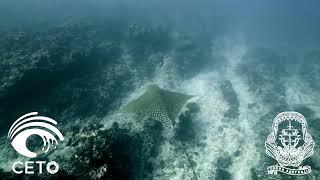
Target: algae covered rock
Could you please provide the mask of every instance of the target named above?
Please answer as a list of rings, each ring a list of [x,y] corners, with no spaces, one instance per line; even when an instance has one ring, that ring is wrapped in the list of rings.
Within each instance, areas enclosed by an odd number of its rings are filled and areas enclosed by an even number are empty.
[[[118,42],[103,34],[108,34],[104,29],[102,25],[98,29],[91,24],[69,24],[62,27],[57,27],[41,32],[11,32],[5,33],[3,38],[0,39],[0,69],[1,73],[0,78],[0,116],[7,121],[3,123],[6,127],[15,119],[17,115],[35,109],[53,114],[60,114],[67,109],[72,112],[74,116],[104,113],[102,108],[98,107],[99,102],[105,102],[109,101],[108,106],[115,99],[107,98],[116,96],[109,96],[116,88],[120,88],[119,84],[115,79],[124,82],[129,72],[121,63],[117,61],[121,53],[121,49]],[[106,94],[101,94],[102,90]]]

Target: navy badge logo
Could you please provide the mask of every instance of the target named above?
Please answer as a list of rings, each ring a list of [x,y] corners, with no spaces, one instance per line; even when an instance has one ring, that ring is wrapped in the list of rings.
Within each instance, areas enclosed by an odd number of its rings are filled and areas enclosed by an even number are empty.
[[[302,165],[303,160],[313,155],[313,151],[315,143],[310,135],[307,131],[308,127],[307,121],[303,115],[297,112],[282,112],[274,118],[272,127],[272,131],[265,142],[266,152],[267,155],[275,159],[278,163],[277,165],[269,166],[267,169],[268,174],[272,174],[276,175],[279,171],[280,172],[290,175],[303,175],[307,174],[311,172],[311,167],[307,165]]]

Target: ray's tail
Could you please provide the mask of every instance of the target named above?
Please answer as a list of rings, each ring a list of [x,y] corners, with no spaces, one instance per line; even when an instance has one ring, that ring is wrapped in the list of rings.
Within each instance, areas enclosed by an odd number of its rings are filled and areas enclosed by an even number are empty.
[[[177,132],[177,137],[181,145],[185,155],[187,158],[189,165],[192,170],[193,173],[196,180],[198,180],[198,179],[194,166],[193,166],[191,158],[188,153],[185,145],[183,142],[179,132]],[[175,130],[175,125],[173,124],[172,124],[174,128]]]

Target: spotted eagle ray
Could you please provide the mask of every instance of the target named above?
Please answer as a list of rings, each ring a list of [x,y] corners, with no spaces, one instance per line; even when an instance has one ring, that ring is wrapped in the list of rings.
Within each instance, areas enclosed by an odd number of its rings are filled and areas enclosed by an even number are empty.
[[[136,99],[132,101],[122,108],[120,112],[128,113],[132,113],[138,115],[138,117],[148,117],[152,119],[160,121],[163,127],[166,128],[175,127],[175,120],[178,116],[181,110],[188,100],[196,96],[188,95],[159,88],[157,85],[149,85],[146,92]],[[193,166],[191,162],[191,159],[187,152],[185,147],[178,133],[178,138],[180,142],[183,147],[184,152],[188,160],[190,166],[196,179],[198,179]]]

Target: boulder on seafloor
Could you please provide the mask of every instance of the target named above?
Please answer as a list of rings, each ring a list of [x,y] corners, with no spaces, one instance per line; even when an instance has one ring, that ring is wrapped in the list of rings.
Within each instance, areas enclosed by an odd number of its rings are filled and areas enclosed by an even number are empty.
[[[225,80],[220,83],[221,94],[222,92],[223,97],[226,101],[228,104],[229,108],[224,114],[224,119],[228,121],[230,121],[230,119],[236,119],[238,118],[240,114],[239,109],[240,104],[239,101],[238,96],[235,91],[232,84],[229,80]]]

